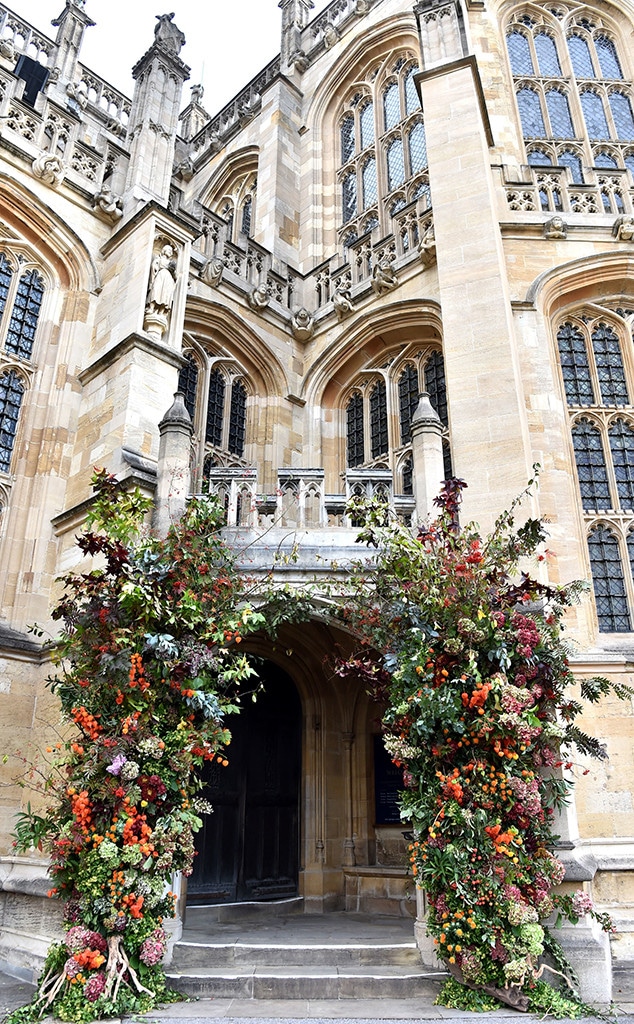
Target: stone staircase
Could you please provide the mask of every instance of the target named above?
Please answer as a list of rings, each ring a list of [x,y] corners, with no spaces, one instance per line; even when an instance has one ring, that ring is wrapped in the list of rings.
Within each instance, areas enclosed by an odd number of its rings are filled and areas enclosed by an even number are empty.
[[[414,940],[412,919],[372,917],[368,915],[345,913],[310,915],[293,913],[286,900],[286,913],[270,905],[235,905],[235,920],[230,908],[189,908],[184,936],[175,946],[167,977],[174,988],[190,996],[263,1000],[312,999],[392,999],[433,998],[437,994],[444,975],[424,967]]]

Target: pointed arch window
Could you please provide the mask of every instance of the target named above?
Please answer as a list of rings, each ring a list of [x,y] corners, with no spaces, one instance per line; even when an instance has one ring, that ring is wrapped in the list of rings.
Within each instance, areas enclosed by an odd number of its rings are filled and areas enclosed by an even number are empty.
[[[538,62],[540,75],[547,77],[561,77],[562,73],[556,45],[551,36],[544,32],[538,32],[534,38],[534,44]],[[529,70],[528,74],[534,73]]]
[[[389,449],[386,388],[384,380],[379,380],[373,386],[370,393],[370,429],[371,457],[374,459],[387,453]]]
[[[577,78],[594,78],[595,74],[588,44],[586,39],[577,34],[572,34],[568,39],[568,47],[570,58],[574,73]]]
[[[546,130],[539,96],[535,89],[525,87],[517,91],[517,100],[522,126],[524,138],[546,138]]]
[[[618,167],[616,159],[610,154],[604,151],[599,151],[595,156],[595,160],[594,162],[596,167],[603,168],[615,169]]]
[[[390,191],[401,185],[405,180],[405,165],[402,138],[392,140],[387,151],[388,183],[388,187]]]
[[[364,165],[362,174],[363,190],[363,209],[366,210],[376,202],[378,197],[378,191],[376,161],[374,157],[370,157]]]
[[[514,75],[519,76],[527,75],[531,76],[535,74],[531,53],[528,40],[524,34],[518,31],[513,31],[507,37],[507,45],[512,71]]]
[[[370,100],[362,106],[360,115],[361,143],[362,150],[373,144],[375,140],[374,105]]]
[[[585,406],[594,404],[594,393],[586,344],[584,337],[580,330],[571,323],[566,321],[560,328],[557,335],[559,348],[559,352],[567,401],[570,406]]]
[[[418,370],[414,364],[408,363],[403,370],[398,380],[400,423],[401,445],[408,444],[411,440],[411,423],[418,404],[419,394]]]
[[[407,73],[405,80],[405,94],[406,116],[416,111],[420,108],[420,103],[414,79],[419,70],[418,65],[413,65]]]
[[[601,321],[592,332],[591,339],[598,375],[602,401],[605,406],[620,406],[629,404],[628,390],[619,338],[612,327]]]
[[[245,443],[246,409],[247,393],[243,381],[236,379],[232,382],[228,445],[228,451],[242,458],[244,452]]]
[[[217,447],[221,447],[223,422],[224,418],[225,380],[220,371],[212,368],[209,378],[209,385],[206,424],[205,438],[207,442]]]
[[[623,78],[622,72],[615,45],[613,41],[605,36],[597,35],[594,39],[594,43],[598,58],[602,76],[603,78],[615,80]]]
[[[413,176],[428,167],[428,161],[425,128],[423,122],[418,122],[411,130],[408,137],[410,165]]]
[[[574,184],[583,184],[582,162],[579,156],[569,150],[564,150],[558,154],[558,161],[561,166],[570,167],[572,180]]]
[[[352,468],[362,465],[365,460],[364,415],[363,398],[360,392],[355,392],[349,400],[346,408],[347,430],[347,465]]]
[[[193,423],[195,417],[198,386],[199,369],[196,360],[190,352],[186,358],[186,363],[179,372],[178,389],[184,395],[184,402]]]
[[[448,427],[447,393],[443,355],[438,351],[433,351],[425,365],[425,387],[430,397],[430,401],[444,426]]]
[[[400,101],[398,84],[395,82],[388,86],[384,92],[383,98],[384,120],[384,129],[387,131],[396,126],[399,122],[401,118],[400,113]]]
[[[591,531],[588,538],[588,543],[593,583],[599,627],[602,632],[627,632],[631,630],[631,624],[622,561],[617,538],[613,531],[605,526],[598,526]]]
[[[242,207],[241,232],[250,237],[252,225],[252,217],[253,201],[251,196],[247,196]]]
[[[634,513],[634,427],[622,419],[618,419],[609,429],[609,441],[621,510]]]
[[[630,141],[634,140],[634,120],[631,103],[629,97],[620,91],[614,91],[609,96],[609,102],[614,122],[616,133],[616,138],[623,141]]]
[[[355,122],[353,114],[348,114],[343,119],[341,125],[341,158],[342,164],[346,164],[355,155]]]
[[[11,370],[0,375],[0,471],[8,473],[10,469],[12,454],[16,438],[20,410],[24,394],[24,386],[20,377],[15,371]]]
[[[347,223],[357,215],[357,181],[355,171],[350,171],[344,178],[342,184],[343,208],[343,223]]]
[[[13,270],[4,253],[0,253],[0,320],[3,316],[9,293],[13,276]]]
[[[600,430],[586,419],[581,419],[572,427],[572,436],[580,490],[584,511],[592,511],[612,508],[606,461]]]
[[[610,135],[603,105],[602,99],[598,94],[591,90],[586,90],[581,93],[581,104],[586,126],[587,134],[591,141],[600,141],[609,139]]]
[[[546,94],[546,101],[548,113],[551,125],[552,136],[556,139],[560,139],[564,138],[569,139],[574,138],[575,134],[569,109],[568,100],[565,94],[557,89],[550,89]]]
[[[26,361],[31,359],[44,295],[44,281],[42,275],[34,268],[16,271],[5,253],[0,253],[0,327],[4,328],[0,337],[0,348]],[[16,265],[20,268],[19,260]]]

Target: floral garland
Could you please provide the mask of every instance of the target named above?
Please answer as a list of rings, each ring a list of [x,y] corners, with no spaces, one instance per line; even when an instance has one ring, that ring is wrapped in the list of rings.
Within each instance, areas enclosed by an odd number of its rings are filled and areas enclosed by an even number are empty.
[[[192,873],[195,835],[209,806],[200,796],[199,768],[207,761],[226,766],[225,746],[231,741],[226,718],[238,710],[237,693],[256,673],[238,646],[244,636],[265,626],[264,616],[252,607],[249,584],[236,570],[232,557],[218,536],[223,512],[212,498],[195,499],[165,539],[157,539],[141,528],[150,506],[138,491],[127,493],[101,470],[93,479],[96,495],[87,533],[77,541],[83,554],[98,557],[98,569],[65,578],[65,593],[53,616],[64,625],[54,653],[60,670],[50,686],[61,702],[63,717],[76,736],[48,751],[55,758],[44,783],[49,810],[21,814],[16,829],[16,847],[24,851],[36,845],[50,853],[53,886],[48,895],[64,901],[65,939],[51,947],[33,1004],[14,1018],[23,1022],[51,1012],[63,1020],[82,1021],[148,1009],[167,996],[161,963],[168,943],[164,923],[174,915],[175,896],[167,889],[174,872]],[[291,613],[287,595],[279,594],[270,604],[267,619],[273,624]]]
[[[440,517],[415,538],[379,505],[356,507],[353,515],[367,524],[359,537],[379,550],[373,572],[361,567],[342,615],[362,639],[362,650],[336,667],[339,674],[365,675],[371,691],[386,709],[383,719],[384,745],[402,771],[401,815],[414,831],[409,851],[412,875],[427,894],[430,909],[427,923],[440,959],[460,985],[493,995],[520,1010],[527,1009],[548,952],[555,971],[573,983],[561,949],[544,925],[554,912],[574,922],[590,913],[609,931],[609,917],[595,912],[585,891],[565,896],[554,891],[564,878],[564,867],[554,854],[554,810],[563,804],[572,782],[559,769],[573,767],[562,751],[573,745],[586,754],[606,756],[597,741],[582,733],[573,722],[583,707],[570,696],[573,680],[562,635],[561,616],[579,588],[553,589],[518,571],[518,560],[537,555],[545,536],[540,522],[531,520],[513,534],[516,503],[498,519],[493,535],[483,542],[475,526],[457,527],[463,481],[447,481],[439,498]],[[582,697],[594,702],[611,689],[622,698],[632,692],[600,678],[581,682]]]

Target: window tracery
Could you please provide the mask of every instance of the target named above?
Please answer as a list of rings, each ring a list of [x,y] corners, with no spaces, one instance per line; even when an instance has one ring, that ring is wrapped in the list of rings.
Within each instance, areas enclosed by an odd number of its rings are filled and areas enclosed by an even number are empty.
[[[397,59],[393,55],[380,66],[371,65],[355,86],[339,115],[338,181],[341,200],[341,223],[346,229],[342,234],[342,242],[353,229],[357,237],[380,225],[388,231],[390,217],[408,203],[425,196],[428,207],[430,202],[427,172],[427,154],[424,125],[414,81],[419,66],[412,54],[403,54]]]
[[[233,177],[228,186],[224,187],[219,194],[211,198],[208,205],[226,221],[228,226],[227,234],[230,241],[238,242],[241,236],[251,237],[254,228],[257,209],[257,174],[251,171]]]
[[[507,50],[515,87],[519,114],[529,165],[569,166],[575,184],[584,184],[583,167],[610,167],[633,170],[634,115],[632,107],[633,91],[629,73],[624,71],[622,56],[627,52],[611,25],[567,6],[565,20],[546,7],[532,4],[514,16],[507,30]],[[612,143],[614,163],[606,163],[605,142]]]
[[[17,433],[20,410],[25,390],[23,380],[15,370],[9,370],[0,374],[0,471],[10,473],[11,460]]]
[[[444,428],[443,446],[445,474],[448,478],[452,473],[448,428],[447,397],[442,352],[429,347],[415,351],[411,348],[384,366],[364,370],[353,383],[344,401],[346,448],[346,464],[348,468],[390,468],[393,474],[396,492],[406,495],[413,493],[413,466],[411,460],[411,423],[422,391],[427,390]]]
[[[559,357],[565,394],[571,420],[571,434],[581,503],[588,529],[588,547],[599,627],[602,632],[630,632],[634,605],[634,580],[632,558],[634,551],[634,424],[631,310],[609,303],[604,307],[593,307],[562,319],[557,328]]]

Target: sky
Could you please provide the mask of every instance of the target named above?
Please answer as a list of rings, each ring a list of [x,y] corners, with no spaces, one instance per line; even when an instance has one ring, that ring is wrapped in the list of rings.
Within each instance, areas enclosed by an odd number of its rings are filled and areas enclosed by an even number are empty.
[[[277,0],[86,0],[85,11],[97,25],[86,30],[81,56],[82,63],[110,83],[128,95],[132,94],[131,68],[153,42],[157,14],[175,12],[174,22],[184,32],[187,41],[180,56],[191,68],[191,76],[184,89],[183,106],[189,101],[189,86],[201,82],[205,89],[203,104],[210,114],[216,113],[259,71],[280,51],[281,12]],[[57,30],[49,23],[64,10],[65,0],[6,0],[6,5],[44,34],[54,38]],[[314,17],[327,6],[328,0],[315,0]]]

